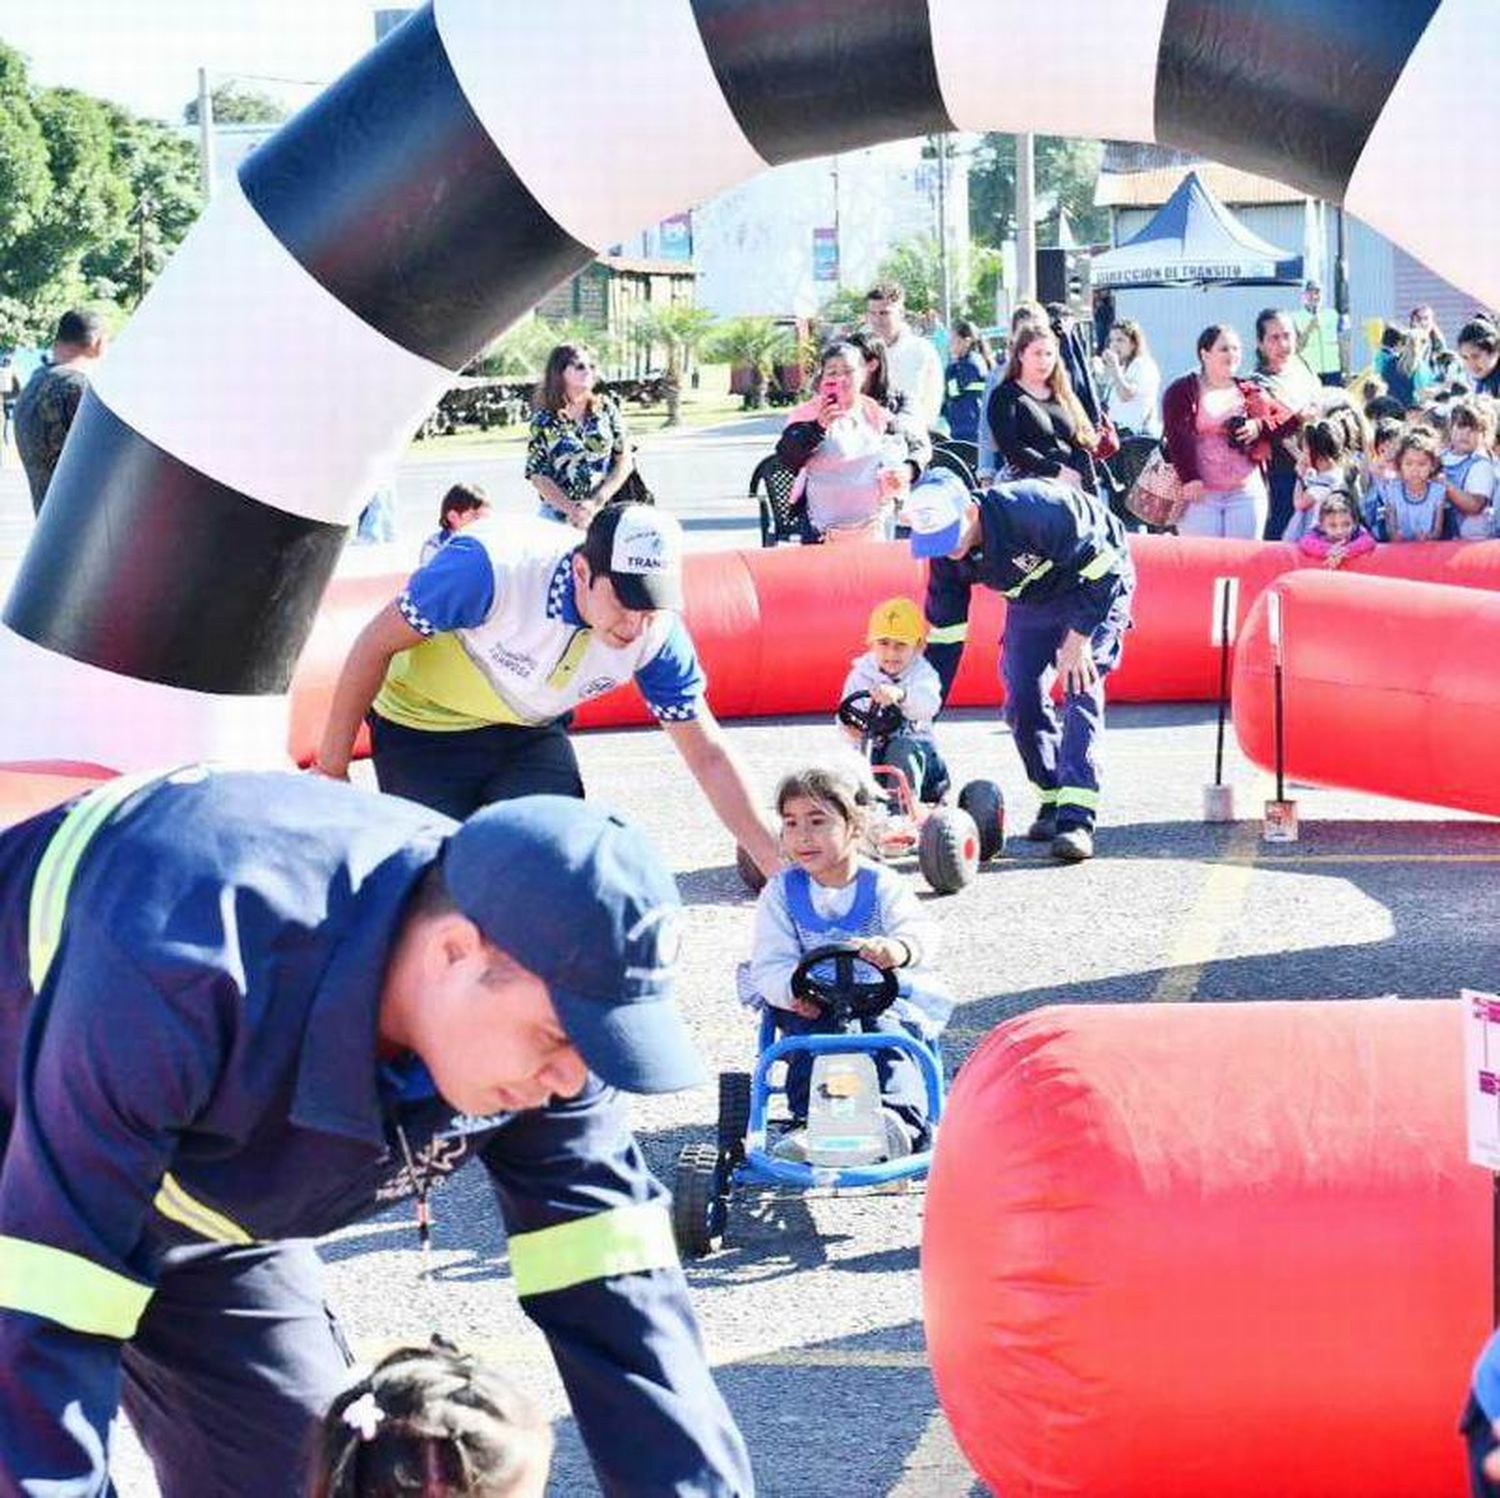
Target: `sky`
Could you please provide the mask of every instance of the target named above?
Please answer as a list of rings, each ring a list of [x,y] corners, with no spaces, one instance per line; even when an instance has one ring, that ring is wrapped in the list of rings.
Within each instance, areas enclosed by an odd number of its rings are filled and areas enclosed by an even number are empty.
[[[43,86],[69,86],[119,102],[139,114],[179,122],[184,104],[196,95],[198,67],[208,67],[216,79],[231,75],[244,86],[277,96],[293,108],[303,103],[322,85],[332,80],[374,43],[373,0],[0,0],[0,40],[27,56],[32,81]],[[306,81],[301,86],[262,82],[250,75]],[[382,6],[394,6],[399,0],[382,0]]]

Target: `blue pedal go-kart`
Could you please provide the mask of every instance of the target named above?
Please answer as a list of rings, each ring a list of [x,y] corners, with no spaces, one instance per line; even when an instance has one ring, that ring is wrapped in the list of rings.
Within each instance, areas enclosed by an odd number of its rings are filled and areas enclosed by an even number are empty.
[[[870,1100],[858,1074],[839,1074],[836,1058],[860,1058],[873,1082],[873,1055],[883,1050],[907,1053],[919,1068],[926,1089],[929,1137],[934,1137],[945,1101],[945,1075],[939,1050],[904,1032],[867,1032],[778,1036],[776,1011],[768,1007],[762,1012],[754,1071],[720,1073],[717,1143],[689,1143],[680,1152],[674,1180],[673,1228],[680,1253],[686,1258],[701,1258],[721,1245],[735,1187],[834,1188],[878,1187],[924,1177],[931,1165],[932,1147],[891,1159],[871,1145],[869,1130],[859,1131],[856,1114],[869,1111]],[[817,1006],[838,1025],[881,1015],[899,996],[897,975],[858,956],[858,946],[843,942],[814,949],[801,960],[791,979],[792,994]],[[785,1093],[785,1067],[773,1083],[772,1070],[800,1051],[813,1059],[809,1115],[809,1162],[776,1159],[768,1145],[768,1113],[772,1097]],[[873,1113],[880,1115],[877,1085]]]

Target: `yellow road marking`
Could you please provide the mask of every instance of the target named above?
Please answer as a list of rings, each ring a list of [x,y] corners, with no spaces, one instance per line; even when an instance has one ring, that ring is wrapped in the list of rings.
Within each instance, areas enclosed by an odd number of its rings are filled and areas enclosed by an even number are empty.
[[[933,1412],[920,1437],[907,1459],[895,1484],[888,1490],[887,1498],[964,1498],[973,1490],[975,1476],[964,1457],[943,1411],[939,1408]]]
[[[1221,858],[1211,867],[1196,902],[1185,916],[1164,962],[1165,970],[1150,997],[1153,1002],[1179,1002],[1191,1000],[1200,985],[1205,967],[1214,960],[1226,931],[1239,914],[1256,870],[1257,824],[1246,822],[1237,825]]]

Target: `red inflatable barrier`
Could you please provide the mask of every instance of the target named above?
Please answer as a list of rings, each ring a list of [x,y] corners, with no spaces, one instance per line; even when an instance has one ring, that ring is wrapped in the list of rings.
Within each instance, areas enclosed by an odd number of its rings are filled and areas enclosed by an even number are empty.
[[[860,651],[870,608],[883,597],[903,592],[920,600],[925,593],[925,569],[898,543],[875,545],[697,553],[687,557],[687,620],[710,681],[710,702],[721,718],[832,711],[850,659]],[[1260,592],[1280,574],[1309,564],[1290,545],[1136,535],[1130,539],[1140,578],[1133,629],[1109,690],[1114,701],[1207,700],[1217,692],[1218,656],[1209,639],[1215,581],[1220,575],[1239,578],[1242,621]],[[330,587],[292,686],[291,755],[303,764],[310,760],[347,647],[367,618],[401,589],[403,576],[336,579]],[[1500,542],[1387,547],[1353,565],[1366,571],[1500,591]],[[958,706],[993,706],[999,701],[997,642],[1003,625],[1004,601],[987,590],[978,590],[963,664],[951,700]],[[618,693],[586,705],[577,716],[581,727],[620,726],[652,722],[638,694]]]
[[[959,1073],[940,1133],[926,1205],[922,1265],[927,1342],[940,1399],[963,1451],[984,1482],[1006,1498],[1108,1494],[1112,1498],[1367,1498],[1458,1498],[1467,1491],[1457,1420],[1472,1363],[1489,1330],[1491,1187],[1485,1173],[1467,1164],[1459,1004],[1447,1001],[1044,1007],[998,1028]]]
[[[1500,596],[1484,596],[1463,588],[1323,572],[1306,572],[1276,581],[1283,620],[1285,769],[1295,779],[1500,816],[1500,786],[1492,750],[1500,741]],[[1234,726],[1244,754],[1264,769],[1274,768],[1273,666],[1266,597],[1255,605],[1237,644],[1233,691]]]
[[[50,761],[0,762],[0,827],[12,825],[84,792],[103,781],[114,777],[115,771],[90,763]]]

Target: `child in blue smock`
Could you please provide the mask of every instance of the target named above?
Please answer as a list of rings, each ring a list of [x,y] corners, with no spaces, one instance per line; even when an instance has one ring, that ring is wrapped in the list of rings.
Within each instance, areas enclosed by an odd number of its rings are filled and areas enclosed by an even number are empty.
[[[786,776],[776,794],[783,854],[790,863],[767,883],[758,900],[748,984],[754,995],[776,1011],[778,1027],[785,1034],[831,1033],[833,1024],[791,993],[791,975],[807,952],[835,942],[857,942],[863,957],[880,968],[898,970],[901,993],[882,1015],[857,1022],[865,1032],[909,1033],[935,1046],[954,1003],[932,968],[937,932],[907,883],[891,869],[861,855],[864,812],[854,780],[832,770],[812,768]],[[902,1052],[882,1051],[874,1056],[886,1115],[888,1155],[893,1159],[925,1146],[928,1139],[926,1089],[918,1065]],[[787,1099],[795,1124],[772,1151],[780,1158],[795,1161],[807,1159],[806,1123],[811,1059],[799,1054],[788,1061]]]

